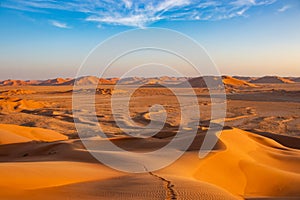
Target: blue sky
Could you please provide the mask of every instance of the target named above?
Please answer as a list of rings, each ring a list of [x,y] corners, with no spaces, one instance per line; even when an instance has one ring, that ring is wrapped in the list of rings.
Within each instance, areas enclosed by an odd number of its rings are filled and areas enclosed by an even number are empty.
[[[75,76],[77,70],[84,58],[94,46],[117,33],[131,29],[153,27],[169,28],[186,34],[204,46],[223,74],[236,75],[247,75],[256,76],[265,75],[300,76],[300,0],[294,0],[177,0],[147,1],[139,0],[135,1],[125,0],[121,1],[75,0],[67,1],[47,0],[2,0],[0,10],[0,23],[1,29],[0,36],[0,64],[1,70],[0,79],[41,79],[57,77],[70,77]]]

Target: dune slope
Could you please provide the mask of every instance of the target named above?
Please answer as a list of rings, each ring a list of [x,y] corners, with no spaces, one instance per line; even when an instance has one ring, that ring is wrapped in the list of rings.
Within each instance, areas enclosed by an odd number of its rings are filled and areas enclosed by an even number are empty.
[[[0,144],[8,144],[26,142],[34,141],[38,141],[51,142],[59,140],[64,140],[68,139],[68,137],[57,132],[50,130],[41,128],[29,127],[7,124],[0,124]]]
[[[168,176],[172,179],[173,174],[191,178],[201,181],[207,182],[218,186],[235,195],[243,197],[266,197],[279,198],[300,197],[299,184],[300,186],[300,151],[298,150],[286,147],[278,143],[271,139],[238,129],[224,130],[219,139],[227,146],[225,150],[212,153],[207,157],[200,160],[194,152],[190,152],[175,163],[167,168],[162,170],[160,174]]]
[[[300,192],[298,188],[300,184],[300,151],[282,145],[270,138],[233,128],[221,131],[219,146],[206,157],[201,160],[198,156],[197,142],[178,160],[171,165],[158,171],[139,174],[126,174],[111,169],[93,161],[84,160],[88,153],[78,142],[62,141],[60,147],[54,146],[58,154],[48,155],[53,161],[42,161],[39,154],[30,154],[26,158],[26,162],[14,158],[14,162],[0,163],[0,198],[11,199],[38,199],[44,196],[48,199],[63,199],[67,196],[72,199],[176,199],[200,199],[211,200],[220,199],[224,200],[265,197],[271,199],[286,199],[300,197]],[[160,141],[168,140],[169,138],[144,140],[138,139],[118,138],[115,142],[122,143],[122,146],[135,147],[134,151],[138,151],[139,146],[144,146],[147,141],[153,145],[159,145]],[[0,125],[1,130],[10,131],[25,132],[22,127],[4,127],[10,125]],[[27,133],[23,133],[22,137],[32,137]],[[35,149],[36,153],[43,150]],[[59,158],[63,158],[69,161],[63,161]],[[106,152],[116,154],[119,152]],[[69,145],[61,145],[66,142]],[[42,144],[41,148],[45,149]]]

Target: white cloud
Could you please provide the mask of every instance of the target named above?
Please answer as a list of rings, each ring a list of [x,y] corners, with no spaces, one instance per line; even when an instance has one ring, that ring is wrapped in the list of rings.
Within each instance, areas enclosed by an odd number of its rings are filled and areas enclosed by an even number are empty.
[[[52,21],[54,20],[50,21],[50,23],[54,26],[59,28],[63,28],[65,29],[72,28],[70,27],[65,23],[60,22],[56,21]]]
[[[25,12],[36,12],[36,10],[50,13],[57,10],[80,13],[85,15],[85,21],[94,22],[98,25],[108,24],[128,26],[139,27],[145,27],[150,24],[162,20],[172,21],[175,20],[216,20],[227,19],[235,17],[244,16],[246,11],[253,7],[268,5],[273,3],[277,0],[163,0],[159,1],[155,0],[118,0],[114,1],[108,0],[71,0],[67,1],[51,0],[29,0],[23,1],[15,0],[5,1],[2,6],[14,9],[22,10]],[[52,25],[62,28],[70,28],[67,24],[55,21]],[[289,8],[281,8],[279,12],[282,12]]]
[[[236,12],[236,14],[240,16],[243,15],[244,15],[244,13],[249,9],[245,8],[241,10]]]
[[[232,4],[238,6],[247,6],[256,5],[256,1],[254,0],[235,0],[237,1],[233,1]]]
[[[189,0],[166,0],[161,2],[154,8],[157,11],[166,11],[170,9],[175,7],[179,7],[191,4]]]
[[[123,17],[116,17],[112,16],[104,17],[99,17],[93,16],[86,18],[86,21],[91,21],[103,23],[118,25],[121,25],[130,26],[143,28],[145,24],[151,22],[151,21],[155,21],[159,20],[155,18],[150,18],[146,16],[142,15],[133,15],[135,16]]]
[[[131,8],[132,6],[132,1],[128,0],[123,0],[124,4],[125,4],[126,8]]]
[[[280,12],[284,12],[292,7],[289,5],[285,5],[276,11]]]

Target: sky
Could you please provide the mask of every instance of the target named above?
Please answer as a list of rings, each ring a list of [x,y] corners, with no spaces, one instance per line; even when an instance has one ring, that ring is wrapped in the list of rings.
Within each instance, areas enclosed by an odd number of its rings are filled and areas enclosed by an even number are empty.
[[[185,34],[203,46],[222,74],[231,75],[254,76],[272,75],[289,76],[300,76],[300,0],[176,0],[163,0],[159,1],[151,0],[125,0],[121,1],[99,0],[47,0],[0,0],[0,80],[7,79],[43,79],[59,77],[74,77],[79,67],[91,50],[100,43],[113,36],[129,30],[150,28],[154,27],[171,29]]]

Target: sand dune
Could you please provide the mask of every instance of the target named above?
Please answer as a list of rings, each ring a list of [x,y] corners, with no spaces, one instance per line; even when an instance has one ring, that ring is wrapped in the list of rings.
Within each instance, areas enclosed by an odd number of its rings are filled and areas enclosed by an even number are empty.
[[[230,86],[237,87],[241,86],[256,87],[256,85],[254,84],[252,84],[244,80],[242,80],[228,76],[223,76],[222,80],[225,86]]]
[[[195,88],[205,88],[207,87],[206,82],[209,81],[212,86],[219,87],[218,84],[221,83],[221,82],[219,77],[209,76],[205,76],[207,77],[198,77],[189,79],[188,81],[191,86]],[[256,87],[255,84],[248,83],[247,81],[243,80],[242,80],[228,76],[222,76],[222,82],[227,89],[229,86],[230,88],[234,87]],[[183,86],[187,85],[183,82],[184,83],[179,84],[179,86]]]
[[[93,85],[98,84],[99,79],[97,77],[93,76],[88,76],[84,77],[80,77],[76,79],[73,79],[67,82],[63,83],[63,85],[81,85],[79,86]]]
[[[300,82],[300,78],[298,77],[296,78],[291,78],[292,81],[296,82]]]
[[[56,78],[54,79],[50,79],[43,81],[40,83],[39,84],[39,85],[46,86],[61,85],[62,85],[67,82],[71,81],[73,79],[67,78],[68,79],[60,78]]]
[[[210,117],[210,104],[208,93],[201,89],[195,89],[201,108],[201,118],[198,134],[183,156],[171,165],[163,169],[149,173],[135,174],[122,173],[111,169],[98,162],[85,148],[76,134],[71,104],[72,86],[59,87],[39,86],[7,87],[1,88],[0,111],[0,199],[11,200],[59,199],[85,199],[89,200],[100,199],[202,199],[206,200],[225,199],[299,199],[300,172],[299,167],[300,163],[299,136],[299,129],[299,89],[297,84],[275,84],[253,87],[246,82],[228,77],[222,77],[226,87],[237,88],[235,93],[227,94],[228,101],[226,125],[218,141],[207,157],[200,159],[198,155],[200,147],[204,140]],[[139,153],[153,151],[163,147],[175,137],[180,123],[180,107],[170,91],[161,87],[156,88],[143,87],[132,96],[130,113],[134,121],[140,125],[148,125],[152,116],[159,120],[163,110],[149,110],[149,106],[156,104],[164,105],[168,116],[163,130],[149,138],[134,138],[124,134],[117,125],[110,109],[110,98],[115,86],[107,84],[96,89],[96,99],[97,117],[102,128],[114,144],[126,150]],[[94,142],[96,137],[91,121],[77,119],[80,126],[87,128],[85,141]],[[122,157],[121,152],[106,150],[105,155]],[[152,161],[159,164],[163,158],[159,156]],[[128,123],[125,118],[120,118],[119,123]],[[174,147],[174,151],[183,151],[180,147]],[[177,88],[184,95],[185,88]],[[83,114],[89,116],[87,110],[82,110]],[[194,79],[197,85],[201,79]],[[122,99],[122,93],[116,97]],[[98,144],[103,145],[104,138]],[[169,78],[162,78],[164,82]],[[128,128],[135,128],[131,124]]]
[[[24,86],[33,85],[37,85],[42,82],[39,80],[25,80],[27,81],[21,80],[15,80],[9,79],[7,80],[0,81],[0,86]]]
[[[284,78],[276,76],[266,76],[264,77],[259,78],[249,81],[252,83],[266,83],[270,84],[275,83],[294,83],[294,81]]]
[[[178,84],[183,81],[187,79],[183,77],[172,77],[164,76],[162,77],[153,77],[149,78],[137,77],[131,77],[123,78],[118,81],[118,84],[129,85],[150,85],[148,86],[158,85],[156,86],[163,84],[167,85],[169,84],[173,85]]]
[[[115,171],[100,164],[92,164],[94,160],[90,159],[91,164],[79,162],[85,160],[87,153],[80,144],[67,142],[70,146],[77,145],[70,149],[65,146],[56,154],[47,156],[54,158],[59,158],[61,153],[68,151],[64,155],[65,160],[73,154],[69,151],[81,151],[85,154],[73,153],[75,161],[37,161],[42,157],[38,154],[30,154],[25,158],[28,162],[8,162],[0,164],[0,172],[2,179],[8,180],[0,183],[0,196],[9,199],[13,199],[21,196],[25,199],[37,199],[45,195],[50,199],[64,199],[66,194],[73,199],[93,199],[97,198],[106,199],[173,199],[204,199],[209,200],[222,199],[238,199],[260,197],[284,198],[300,196],[298,188],[300,181],[299,159],[300,151],[286,147],[268,138],[237,129],[231,129],[221,132],[220,141],[225,146],[216,148],[209,156],[203,159],[199,159],[196,146],[202,144],[197,142],[185,155],[169,167],[155,172],[133,175],[126,174]],[[119,138],[115,140],[116,144],[136,150],[148,146],[149,150],[159,146],[160,142],[168,142],[168,139],[156,139],[146,142],[148,139],[131,140]],[[36,148],[35,153],[42,152]]]
[[[191,86],[192,87],[206,88],[207,86],[203,77],[198,77],[196,78],[192,78],[188,80],[188,82]],[[185,84],[186,81],[184,81],[184,82],[177,85],[182,86],[186,86],[186,82]]]
[[[9,80],[0,81],[0,85],[7,86],[22,86],[27,85],[29,84],[25,81],[19,80],[13,80],[7,79]]]
[[[33,94],[37,92],[32,90],[16,89],[12,89],[14,90],[10,90],[0,91],[0,94],[4,96],[20,95],[24,95]]]
[[[80,192],[83,188],[86,191],[88,184],[80,185],[81,190],[75,187],[75,188],[67,190],[61,190],[61,187],[70,185],[80,183],[86,183],[90,181],[99,181],[122,176],[122,174],[111,170],[108,168],[101,165],[77,162],[41,162],[37,163],[33,162],[15,163],[4,163],[0,164],[0,168],[1,180],[6,180],[5,182],[1,181],[0,186],[0,199],[25,199],[29,200],[34,199],[66,199],[70,196],[76,197],[74,199],[82,199]],[[93,198],[97,195],[97,189],[94,186],[94,190],[96,194]],[[92,196],[88,194],[85,196]],[[59,193],[62,191],[65,193]]]
[[[220,139],[225,145],[227,149],[212,154],[203,160],[199,160],[195,155],[191,153],[168,168],[163,170],[162,173],[165,174],[184,172],[181,176],[194,178],[198,180],[204,181],[221,187],[233,194],[245,197],[261,196],[284,197],[289,197],[300,196],[300,192],[298,188],[300,181],[299,159],[300,151],[288,148],[270,139],[237,129],[227,130],[222,132]],[[189,165],[184,165],[184,163],[189,163]]]
[[[54,131],[40,128],[29,127],[25,127],[16,125],[6,124],[0,124],[0,144],[5,144],[18,143],[34,141],[40,141],[51,142],[59,140],[64,140],[68,139],[68,137]]]
[[[123,84],[127,85],[130,84],[134,84],[139,83],[145,79],[141,77],[125,77],[127,78],[123,78],[119,80],[118,79],[118,84]]]
[[[0,97],[0,112],[3,113],[15,112],[25,110],[32,110],[42,108],[47,106],[50,105],[49,103],[31,100],[27,100],[14,97]]]
[[[243,80],[249,82],[255,78],[248,76],[234,76],[232,77],[240,80]]]
[[[104,85],[113,85],[117,83],[119,84],[130,85],[142,84],[143,85],[155,85],[162,84],[173,85],[180,84],[188,79],[184,77],[170,77],[166,76],[160,77],[147,77],[149,78],[141,77],[129,77],[120,79],[118,78],[100,78],[93,76],[85,76],[74,79],[75,78],[59,78],[44,80],[15,80],[7,79],[9,80],[0,81],[0,86],[38,86],[36,85],[45,86],[71,86],[75,84],[82,86],[93,85],[98,83]],[[232,76],[234,77],[227,76],[223,76],[223,83],[228,86],[237,86],[235,87],[245,86],[254,87],[256,83],[289,83],[300,82],[300,77],[286,78],[275,76],[269,76],[254,78],[254,77]],[[203,77],[197,77],[195,78],[190,78],[189,80],[190,84],[194,87],[206,87]],[[211,76],[204,77],[208,80],[218,78]]]
[[[110,78],[106,79],[104,78],[100,78],[99,80],[99,84],[108,85],[112,85],[116,84],[119,79],[120,78]]]

